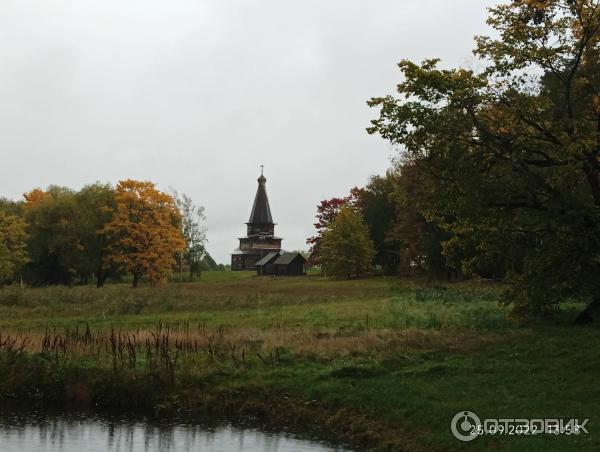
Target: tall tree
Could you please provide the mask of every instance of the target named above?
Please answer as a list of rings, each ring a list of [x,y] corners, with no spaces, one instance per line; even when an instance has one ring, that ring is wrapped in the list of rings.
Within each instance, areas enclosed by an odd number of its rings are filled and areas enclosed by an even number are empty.
[[[0,283],[7,282],[12,282],[17,276],[28,259],[26,242],[27,238],[26,229],[26,225],[23,219],[15,215],[7,214],[0,210]]]
[[[346,206],[339,211],[335,219],[327,228],[323,234],[320,243],[320,260],[326,275],[334,277],[349,277],[353,276],[360,277],[363,273],[372,269],[373,260],[375,252],[369,232],[359,211]]]
[[[107,262],[125,267],[133,276],[133,286],[137,287],[141,277],[147,275],[152,285],[163,281],[175,263],[175,256],[185,248],[186,243],[181,231],[181,215],[172,196],[157,190],[153,183],[145,181],[125,180],[118,183],[115,194],[116,208],[111,221],[103,230],[110,242]]]
[[[217,270],[218,265],[216,262],[209,253],[205,249],[205,252],[200,264],[203,271],[213,271]]]
[[[203,207],[195,205],[190,197],[184,194],[181,195],[174,191],[174,197],[182,219],[181,223],[183,236],[186,242],[185,250],[181,252],[178,258],[180,266],[180,278],[184,261],[188,264],[191,280],[201,272],[201,262],[206,252],[206,229],[202,224],[205,219]]]
[[[382,108],[380,115],[369,130],[402,147],[405,160],[417,165],[434,180],[427,202],[422,203],[424,217],[433,219],[453,235],[455,241],[468,241],[483,256],[514,255],[514,261],[510,262],[512,289],[507,299],[518,309],[542,313],[554,308],[566,298],[592,301],[580,319],[588,322],[600,310],[600,173],[600,2],[596,0],[514,0],[490,9],[489,23],[497,32],[497,37],[478,37],[475,52],[483,61],[481,72],[462,69],[440,69],[438,60],[427,60],[419,65],[406,60],[398,64],[405,78],[398,86],[399,99],[391,96],[372,99],[370,105]]]
[[[455,259],[451,259],[442,254],[443,243],[450,238],[449,234],[440,228],[432,218],[428,219],[422,214],[421,203],[427,202],[428,178],[418,167],[407,163],[398,166],[394,175],[394,217],[387,235],[387,240],[392,243],[398,251],[398,271],[401,276],[424,274],[433,279],[450,279],[459,273],[460,263]]]
[[[77,256],[80,251],[79,231],[75,219],[77,215],[75,192],[69,188],[56,186],[50,186],[46,191],[36,189],[24,195],[26,201],[23,207],[29,237],[28,248],[30,259],[25,272],[27,279],[34,284],[42,285],[61,284],[72,284],[77,274],[76,267]]]
[[[24,216],[28,223],[29,237],[28,244],[31,260],[27,267],[28,278],[35,284],[71,284],[75,282],[86,283],[94,278],[100,287],[113,269],[105,265],[104,256],[106,249],[106,238],[102,232],[105,225],[110,221],[114,207],[114,191],[109,185],[95,184],[84,187],[79,193],[64,187],[51,186],[45,191],[37,189],[25,194],[26,201],[23,207]]]
[[[372,176],[366,186],[361,189],[352,189],[357,198],[357,204],[360,208],[367,226],[375,247],[375,261],[388,276],[397,274],[400,261],[400,243],[390,233],[397,215],[397,204],[395,199],[396,185],[396,177],[391,171],[383,176]]]
[[[317,207],[317,213],[316,217],[317,221],[314,225],[318,234],[307,239],[307,244],[310,246],[309,251],[309,265],[321,265],[320,254],[321,240],[324,233],[335,220],[338,214],[343,207],[354,205],[357,201],[356,197],[357,191],[353,190],[349,196],[342,198],[333,198],[321,201]]]
[[[115,202],[115,190],[108,184],[96,183],[85,187],[75,194],[76,211],[73,220],[76,224],[79,243],[75,266],[81,282],[87,283],[90,278],[95,278],[97,287],[102,287],[108,277],[116,276],[117,268],[109,263],[106,258],[108,244],[106,234],[102,231],[112,218],[113,213],[116,207]]]

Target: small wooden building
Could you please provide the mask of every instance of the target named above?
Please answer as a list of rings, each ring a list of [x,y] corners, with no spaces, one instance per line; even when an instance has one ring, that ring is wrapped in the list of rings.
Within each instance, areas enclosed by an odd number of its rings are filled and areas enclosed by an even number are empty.
[[[297,276],[306,274],[306,259],[298,252],[273,252],[268,254],[256,263],[257,275]]]
[[[269,253],[257,262],[256,265],[257,275],[261,276],[262,275],[271,275],[275,274],[274,262],[278,259],[280,255],[280,251],[275,251]]]
[[[287,276],[291,276],[306,275],[306,259],[298,252],[282,253],[273,263],[275,272],[276,275]]]

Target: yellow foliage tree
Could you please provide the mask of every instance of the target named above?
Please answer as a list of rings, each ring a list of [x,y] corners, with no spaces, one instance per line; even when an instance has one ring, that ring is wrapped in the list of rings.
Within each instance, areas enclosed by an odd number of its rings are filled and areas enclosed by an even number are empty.
[[[117,185],[115,194],[116,208],[112,219],[103,230],[109,241],[109,251],[107,259],[112,263],[126,268],[133,275],[133,286],[137,287],[139,281],[142,276],[147,275],[152,285],[163,281],[174,264],[176,254],[182,251],[186,244],[181,232],[181,216],[172,197],[156,189],[153,183],[147,181],[123,180]]]
[[[28,260],[27,251],[27,242],[26,224],[22,219],[14,215],[10,215],[0,211],[0,283],[7,281],[11,282],[17,273]]]

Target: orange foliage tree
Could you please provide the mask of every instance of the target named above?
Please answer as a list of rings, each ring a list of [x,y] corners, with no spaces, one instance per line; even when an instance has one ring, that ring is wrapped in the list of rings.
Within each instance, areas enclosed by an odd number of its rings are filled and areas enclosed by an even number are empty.
[[[137,287],[139,281],[142,276],[147,275],[152,285],[163,281],[174,264],[176,254],[185,249],[186,242],[181,233],[181,216],[177,208],[173,197],[156,189],[153,183],[145,181],[125,180],[118,183],[115,194],[116,207],[112,220],[103,228],[109,240],[109,252],[107,258],[109,262],[124,267],[133,275],[133,286]]]
[[[22,195],[26,201],[24,205],[26,208],[34,205],[48,196],[48,194],[44,191],[39,188],[36,188],[31,191]]]

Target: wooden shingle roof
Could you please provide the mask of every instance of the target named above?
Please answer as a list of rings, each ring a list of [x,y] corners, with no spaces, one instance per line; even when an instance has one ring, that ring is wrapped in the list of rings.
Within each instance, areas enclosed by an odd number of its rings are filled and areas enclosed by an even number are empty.
[[[266,191],[266,179],[262,174],[258,179],[258,186],[254,202],[248,224],[274,224]]]
[[[305,262],[306,260],[302,255],[301,253],[297,252],[287,252],[289,253],[284,253],[280,255],[274,263],[274,265],[287,265],[291,263],[297,256],[300,256]]]

